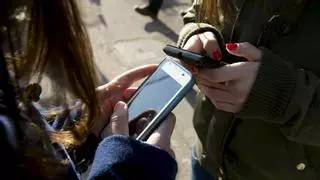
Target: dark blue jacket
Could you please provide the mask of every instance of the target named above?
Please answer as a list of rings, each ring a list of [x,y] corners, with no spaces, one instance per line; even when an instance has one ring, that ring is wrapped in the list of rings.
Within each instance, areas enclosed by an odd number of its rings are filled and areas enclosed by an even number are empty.
[[[124,136],[113,136],[103,139],[97,148],[91,170],[88,179],[136,180],[134,179],[145,180],[170,180],[175,178],[177,171],[177,163],[167,152],[158,148],[129,138]],[[19,172],[19,162],[17,156],[14,152],[15,143],[12,136],[14,133],[10,127],[10,123],[7,119],[0,116],[0,160],[1,164],[0,173],[2,178],[6,177],[10,179],[23,178]],[[65,179],[79,179],[79,176],[73,165],[68,169],[68,177]]]
[[[134,179],[145,180],[170,180],[175,179],[177,171],[177,166],[176,162],[167,152],[153,146],[122,136],[111,136],[113,137],[106,138],[101,142],[96,152],[91,171],[88,179],[105,179],[130,180]]]

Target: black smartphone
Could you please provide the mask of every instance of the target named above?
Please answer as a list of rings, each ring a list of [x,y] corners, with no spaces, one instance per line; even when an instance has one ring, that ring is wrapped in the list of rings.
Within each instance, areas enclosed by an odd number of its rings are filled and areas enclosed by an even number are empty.
[[[178,48],[171,45],[166,45],[163,49],[163,50],[167,55],[178,59],[187,64],[196,66],[198,68],[217,68],[222,66],[226,64],[225,62],[212,59],[212,58],[206,55],[203,55],[189,51]]]
[[[139,119],[144,118],[144,122],[142,122],[144,128],[136,135],[136,139],[144,141],[151,135],[160,124],[183,98],[192,88],[195,83],[194,78],[190,72],[177,62],[170,59],[171,58],[167,58],[160,63],[156,71],[147,78],[141,85],[130,100],[128,104],[129,120],[129,126],[133,124],[140,124],[132,121]]]

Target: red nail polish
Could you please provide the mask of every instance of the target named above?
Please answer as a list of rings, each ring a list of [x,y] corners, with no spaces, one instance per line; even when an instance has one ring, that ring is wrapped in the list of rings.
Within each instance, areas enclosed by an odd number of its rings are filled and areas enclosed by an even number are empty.
[[[197,68],[193,66],[191,68],[191,72],[192,74],[196,74],[197,72]]]
[[[231,51],[233,51],[237,49],[238,48],[238,44],[234,43],[227,43],[226,46],[227,49]]]
[[[221,60],[221,51],[217,50],[218,51],[214,51],[212,54],[212,58],[213,56],[214,60]]]

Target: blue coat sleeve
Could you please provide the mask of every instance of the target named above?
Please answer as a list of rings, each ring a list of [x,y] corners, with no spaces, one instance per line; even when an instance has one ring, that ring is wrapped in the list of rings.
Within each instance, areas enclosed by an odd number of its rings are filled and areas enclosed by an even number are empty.
[[[89,179],[104,179],[127,180],[137,179],[142,180],[171,180],[175,179],[177,171],[177,164],[175,160],[165,151],[158,148],[129,138],[124,136],[113,136],[104,139],[99,145],[97,149],[90,173],[89,175]]]

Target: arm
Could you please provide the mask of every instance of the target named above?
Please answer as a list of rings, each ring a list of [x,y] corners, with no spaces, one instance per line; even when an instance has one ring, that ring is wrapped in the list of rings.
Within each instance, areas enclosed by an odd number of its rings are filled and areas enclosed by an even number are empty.
[[[244,119],[251,118],[260,119],[278,125],[279,127],[288,139],[304,144],[320,146],[320,120],[320,78],[313,73],[297,68],[293,64],[283,60],[283,59],[267,49],[261,48],[262,52],[261,64],[257,76],[256,80],[251,90],[243,107],[238,116]]]
[[[125,180],[134,179],[147,180],[152,179],[157,180],[166,180],[175,179],[177,171],[177,163],[167,152],[153,146],[137,141],[136,141],[124,136],[113,136],[105,139],[101,142],[96,152],[91,171],[88,179],[109,179],[109,178]]]
[[[296,67],[291,63],[283,59],[269,50],[264,48],[260,48],[262,54],[261,63],[256,80],[240,112],[235,115],[242,119],[261,119],[268,122],[277,124],[286,137],[290,140],[305,144],[320,146],[320,138],[318,138],[320,134],[320,121],[318,121],[320,116],[319,107],[320,100],[319,96],[320,94],[319,77],[313,73]],[[181,48],[184,46],[192,35],[197,34],[196,24],[187,24],[180,33],[178,44]],[[203,28],[200,28],[199,31],[207,28],[211,28],[210,32],[215,32],[216,29],[209,25],[203,23]]]

